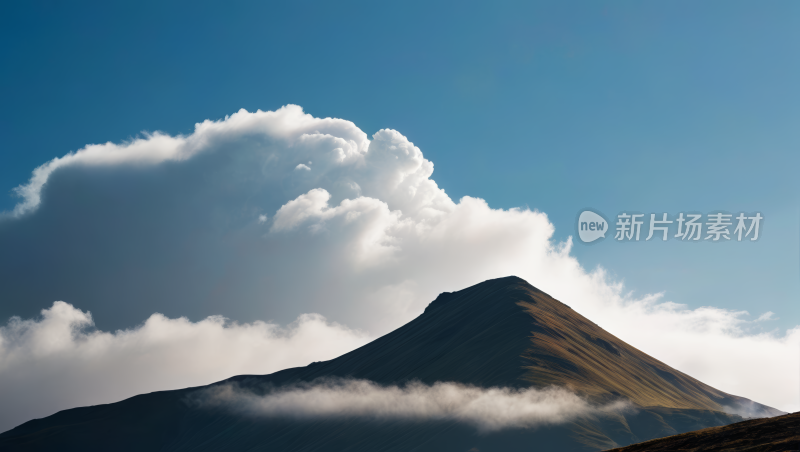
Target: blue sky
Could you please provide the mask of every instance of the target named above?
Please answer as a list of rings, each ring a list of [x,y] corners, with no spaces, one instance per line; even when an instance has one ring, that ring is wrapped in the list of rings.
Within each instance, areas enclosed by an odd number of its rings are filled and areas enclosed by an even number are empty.
[[[719,389],[788,411],[799,410],[797,344],[800,337],[800,188],[795,170],[800,166],[800,3],[730,1],[692,2],[302,2],[5,2],[0,7],[0,212],[12,211],[20,200],[12,190],[29,182],[34,168],[94,143],[116,142],[50,165],[38,207],[21,216],[0,215],[0,386],[11,388],[0,396],[0,430],[70,407],[116,401],[139,393],[207,384],[238,374],[264,373],[334,358],[416,317],[437,294],[513,273],[560,299],[608,331],[669,365]],[[591,245],[574,242],[570,257],[550,247],[576,234],[576,217],[588,207],[615,223],[617,213],[762,213],[760,240],[685,243],[674,239],[620,243],[609,237]]]
[[[613,243],[610,239],[591,247],[576,244],[574,252],[586,267],[604,266],[638,293],[665,291],[668,299],[693,306],[711,305],[757,312],[772,310],[779,318],[770,327],[792,327],[800,315],[798,183],[797,179],[800,108],[800,29],[796,26],[800,7],[796,2],[709,2],[504,2],[488,4],[412,2],[378,5],[366,2],[290,3],[233,2],[228,4],[140,2],[126,4],[39,2],[4,4],[2,18],[1,128],[0,185],[5,194],[26,181],[34,167],[90,143],[119,142],[147,130],[189,134],[197,121],[222,118],[240,108],[270,110],[294,102],[316,117],[341,117],[352,121],[370,135],[383,127],[398,130],[416,144],[435,165],[434,179],[454,200],[466,195],[485,198],[493,208],[531,207],[548,213],[560,240],[574,233],[575,216],[584,207],[596,208],[610,218],[622,211],[661,212],[761,211],[765,217],[761,240],[755,243]],[[0,198],[0,208],[11,209],[17,200],[11,195]]]

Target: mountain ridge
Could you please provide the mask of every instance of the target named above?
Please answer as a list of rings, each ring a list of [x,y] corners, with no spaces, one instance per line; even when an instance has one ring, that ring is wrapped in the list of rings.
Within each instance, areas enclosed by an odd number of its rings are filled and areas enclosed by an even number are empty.
[[[719,427],[714,427],[653,440],[616,449],[607,452],[673,452],[677,451],[688,452],[723,452],[766,451],[785,452],[800,451],[800,412],[765,419],[754,419]]]
[[[742,419],[723,410],[756,408],[766,414],[781,414],[778,410],[715,389],[662,363],[618,339],[578,313],[516,276],[485,281],[460,291],[440,294],[419,317],[394,331],[335,359],[263,375],[240,375],[208,386],[234,383],[257,393],[268,387],[276,387],[332,377],[369,380],[382,385],[400,385],[414,380],[426,384],[453,382],[480,387],[545,388],[551,386],[565,387],[597,404],[625,398],[636,407],[634,411],[531,430],[513,430],[481,436],[456,423],[436,423],[429,425],[332,420],[313,423],[253,420],[225,412],[195,410],[186,404],[186,397],[198,388],[145,394],[113,404],[62,411],[50,417],[29,422],[0,435],[0,445],[16,451],[57,439],[63,444],[80,443],[80,449],[91,450],[92,444],[105,446],[131,434],[131,429],[159,431],[147,445],[169,450],[226,448],[240,450],[268,445],[279,450],[435,450],[443,444],[473,444],[483,452],[503,445],[504,450],[525,450],[523,445],[532,440],[552,444],[553,450],[600,450],[695,429],[728,424]],[[100,435],[107,439],[91,442],[81,440]],[[112,437],[103,436],[107,432],[118,432]]]

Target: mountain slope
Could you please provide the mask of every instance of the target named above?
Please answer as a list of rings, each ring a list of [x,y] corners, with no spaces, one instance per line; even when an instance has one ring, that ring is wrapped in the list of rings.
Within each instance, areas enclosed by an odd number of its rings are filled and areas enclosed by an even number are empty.
[[[428,384],[445,381],[485,387],[542,388],[553,385],[566,387],[596,404],[625,398],[639,408],[635,412],[613,413],[547,428],[515,429],[479,434],[471,427],[452,421],[421,422],[338,419],[308,420],[250,417],[224,410],[197,409],[187,402],[197,389],[162,392],[139,396],[114,404],[63,411],[44,419],[31,421],[0,435],[0,447],[4,450],[47,450],[56,447],[62,450],[142,449],[183,450],[244,450],[265,447],[275,450],[477,450],[527,450],[533,442],[547,450],[598,450],[706,427],[729,424],[742,418],[722,412],[726,409],[760,411],[773,416],[780,411],[719,391],[671,368],[618,339],[518,277],[509,277],[487,281],[457,292],[441,294],[418,318],[373,342],[333,360],[262,376],[238,376],[218,384],[233,383],[256,393],[270,387],[334,377],[372,380],[382,385],[399,384],[415,380]]]
[[[608,452],[673,452],[677,451],[694,452],[704,451],[709,452],[782,451],[800,451],[800,412],[772,418],[749,420],[721,427],[715,427],[668,437],[649,441],[613,450]]]

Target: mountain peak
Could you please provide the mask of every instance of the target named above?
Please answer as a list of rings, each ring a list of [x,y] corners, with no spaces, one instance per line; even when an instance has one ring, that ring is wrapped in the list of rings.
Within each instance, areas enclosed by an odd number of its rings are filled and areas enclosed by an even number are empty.
[[[333,360],[310,367],[284,370],[263,378],[276,385],[330,376],[371,380],[383,384],[396,384],[414,380],[429,384],[439,381],[451,381],[485,387],[566,387],[596,403],[622,397],[641,407],[657,406],[675,409],[692,409],[722,411],[733,409],[750,412],[762,410],[764,414],[777,415],[781,412],[745,399],[722,392],[672,368],[622,341],[557,300],[515,275],[489,280],[458,291],[441,293],[419,317],[398,329],[360,348]]]
[[[429,385],[446,381],[481,387],[542,388],[561,386],[596,404],[623,399],[639,408],[629,413],[608,414],[604,419],[585,420],[546,431],[524,430],[490,436],[477,436],[467,431],[425,423],[355,423],[333,419],[319,423],[284,420],[256,420],[221,411],[195,411],[185,400],[199,388],[142,395],[115,404],[64,411],[44,419],[31,421],[0,436],[0,449],[27,450],[33,445],[90,450],[194,450],[271,448],[277,450],[451,450],[457,442],[467,451],[475,444],[486,444],[489,450],[503,444],[502,450],[529,450],[531,443],[550,438],[552,450],[602,450],[622,444],[690,430],[731,423],[742,418],[723,413],[732,409],[753,416],[782,414],[777,410],[720,391],[676,370],[620,340],[560,302],[516,276],[492,279],[459,291],[441,293],[418,318],[377,340],[332,360],[260,376],[236,376],[224,382],[254,393],[269,388],[332,378],[368,380],[379,385],[401,385],[414,381]]]
[[[503,290],[526,289],[541,292],[523,279],[516,276],[507,276],[488,280],[462,290],[454,292],[443,292],[438,295],[437,298],[426,307],[425,312],[431,309],[435,309],[447,305],[449,301],[459,299],[459,295],[468,292],[475,293],[494,292]],[[490,297],[484,297],[484,300],[488,302],[495,301]]]
[[[595,401],[624,398],[639,406],[658,406],[676,409],[727,410],[777,416],[779,411],[712,388],[638,350],[604,330],[569,307],[515,275],[488,280],[459,291],[441,293],[418,318],[396,331],[338,359],[342,362],[359,362],[359,371],[336,369],[336,374],[375,379],[378,375],[368,370],[373,363],[385,370],[387,365],[398,371],[380,374],[386,384],[418,378],[424,382],[447,380],[483,386],[544,387],[553,385],[567,387]],[[405,358],[413,354],[413,367]],[[392,356],[390,362],[376,356]],[[405,374],[403,368],[414,368],[413,372]],[[329,371],[337,367],[332,361]],[[393,344],[403,344],[397,350]]]

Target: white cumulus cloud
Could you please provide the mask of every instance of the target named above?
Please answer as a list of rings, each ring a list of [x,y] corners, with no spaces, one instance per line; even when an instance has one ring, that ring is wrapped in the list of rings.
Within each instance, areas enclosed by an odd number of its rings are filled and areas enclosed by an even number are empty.
[[[333,358],[368,342],[370,338],[365,334],[328,321],[319,315],[305,314],[286,327],[259,321],[247,324],[237,324],[217,315],[194,323],[184,318],[171,319],[154,313],[141,326],[109,333],[95,329],[91,315],[61,301],[42,311],[42,318],[25,320],[14,318],[0,328],[0,429],[5,430],[29,419],[46,416],[60,409],[117,401],[140,393],[202,385],[240,374],[263,374]]]

